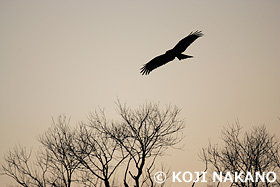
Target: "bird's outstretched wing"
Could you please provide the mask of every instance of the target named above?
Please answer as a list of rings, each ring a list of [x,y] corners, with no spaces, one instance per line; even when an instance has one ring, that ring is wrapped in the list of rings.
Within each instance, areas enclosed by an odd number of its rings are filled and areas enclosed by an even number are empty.
[[[203,36],[203,35],[202,31],[194,31],[196,32],[191,32],[188,36],[179,41],[176,45],[176,46],[171,50],[177,54],[179,54],[185,51],[187,47],[191,44],[198,38],[202,36]]]
[[[153,70],[175,59],[176,56],[179,60],[181,60],[187,58],[192,58],[192,56],[182,54],[190,44],[191,44],[198,38],[202,36],[203,36],[202,31],[194,31],[196,32],[191,32],[188,36],[179,41],[175,47],[172,49],[165,52],[167,53],[158,56],[154,58],[146,64],[140,69],[140,73],[143,75],[147,75]]]
[[[154,58],[143,66],[140,70],[142,70],[139,72],[143,75],[148,75],[150,72],[158,67],[159,67],[175,59],[175,56],[171,54],[165,54],[167,53],[160,55]]]

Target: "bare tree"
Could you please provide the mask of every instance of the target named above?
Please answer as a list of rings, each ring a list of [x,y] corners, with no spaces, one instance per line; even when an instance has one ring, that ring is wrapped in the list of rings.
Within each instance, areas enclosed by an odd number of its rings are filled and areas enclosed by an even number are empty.
[[[128,180],[129,176],[133,180],[136,187],[143,186],[153,186],[153,180],[147,180],[143,173],[147,167],[147,174],[150,175],[150,170],[154,165],[157,157],[163,155],[168,148],[176,145],[183,139],[182,131],[185,127],[184,121],[178,118],[180,110],[176,107],[167,106],[165,110],[160,109],[158,104],[150,103],[142,106],[135,110],[133,110],[122,104],[118,100],[117,104],[118,108],[118,112],[121,118],[121,120],[117,122],[112,122],[108,123],[104,114],[102,111],[93,113],[90,117],[90,126],[100,132],[115,140],[125,153],[122,155],[129,155],[126,161],[126,167],[124,175],[124,186],[129,187]],[[142,176],[142,182],[139,180]]]
[[[208,148],[203,150],[203,154],[202,159],[212,165],[212,170],[219,173],[221,172],[224,178],[229,171],[233,176],[231,177],[234,179],[231,186],[245,186],[249,187],[266,186],[277,186],[280,184],[277,180],[273,183],[269,183],[267,179],[263,182],[260,179],[259,181],[253,180],[244,180],[249,171],[252,175],[253,179],[256,179],[257,172],[261,173],[273,171],[279,174],[280,169],[279,164],[279,150],[280,146],[276,139],[274,135],[270,135],[265,126],[254,127],[250,132],[245,132],[245,133],[242,139],[241,134],[241,127],[237,121],[236,124],[224,129],[222,132],[222,140],[224,144],[223,146],[209,144]],[[241,178],[243,180],[235,180],[234,172],[242,173]],[[216,185],[219,186],[219,183]]]
[[[56,123],[53,119],[53,126],[50,128],[43,134],[38,138],[39,142],[44,146],[45,150],[45,154],[43,158],[47,158],[49,160],[48,169],[51,174],[53,178],[51,181],[52,185],[57,186],[61,186],[70,187],[72,182],[76,180],[73,179],[73,175],[80,163],[77,159],[72,156],[72,153],[70,148],[73,143],[75,136],[75,131],[72,131],[69,125],[70,119],[68,119],[64,116],[59,116]]]
[[[16,148],[8,153],[5,158],[5,162],[1,165],[1,174],[10,176],[16,180],[16,182],[22,186],[29,187],[37,186],[42,187],[69,187],[75,184],[89,187],[114,186],[121,182],[126,187],[133,185],[137,187],[144,186],[163,186],[154,183],[152,174],[156,168],[156,161],[158,157],[163,155],[169,147],[176,147],[183,137],[182,131],[185,127],[185,122],[179,118],[179,114],[180,110],[176,107],[167,106],[165,109],[161,110],[158,104],[150,103],[142,106],[135,110],[130,109],[118,101],[117,104],[120,119],[115,121],[107,119],[103,110],[99,110],[89,116],[89,123],[80,122],[76,128],[70,128],[69,121],[65,116],[58,117],[57,121],[53,121],[53,126],[39,136],[38,140],[42,147],[32,160],[31,153],[22,147]]]
[[[112,178],[119,165],[127,158],[127,155],[122,154],[121,148],[116,141],[112,139],[105,134],[101,133],[90,127],[85,124],[81,123],[76,130],[78,132],[75,138],[75,142],[71,145],[71,151],[73,155],[73,158],[80,162],[83,167],[79,168],[85,173],[81,176],[83,181],[86,186],[96,186],[99,181],[103,182],[106,187],[110,187],[110,178]]]
[[[32,160],[31,155],[32,157],[32,151],[27,151],[27,149],[21,146],[17,146],[12,150],[11,150],[5,155],[4,159],[5,163],[1,165],[0,172],[2,175],[6,175],[13,178],[19,185],[26,187],[46,187],[48,183],[47,178],[47,172],[49,163],[49,159],[48,158],[44,159],[40,156],[37,157],[36,160]]]
[[[80,162],[76,159],[71,156],[69,149],[69,145],[73,142],[74,134],[68,125],[68,122],[65,116],[59,116],[57,122],[53,121],[53,126],[48,129],[43,135],[39,136],[38,139],[42,146],[32,158],[32,151],[27,151],[26,148],[19,146],[16,147],[5,156],[5,162],[1,166],[0,174],[11,176],[19,185],[27,187],[37,186],[44,187],[50,186],[55,187],[70,187],[73,181],[74,181],[73,176],[74,173],[78,167]]]

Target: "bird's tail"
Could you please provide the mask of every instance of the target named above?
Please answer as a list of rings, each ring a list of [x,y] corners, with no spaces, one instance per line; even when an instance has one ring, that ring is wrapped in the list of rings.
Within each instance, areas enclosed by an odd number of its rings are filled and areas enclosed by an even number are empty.
[[[188,58],[193,58],[193,56],[191,56],[183,54],[178,54],[180,55],[175,56],[180,60]]]

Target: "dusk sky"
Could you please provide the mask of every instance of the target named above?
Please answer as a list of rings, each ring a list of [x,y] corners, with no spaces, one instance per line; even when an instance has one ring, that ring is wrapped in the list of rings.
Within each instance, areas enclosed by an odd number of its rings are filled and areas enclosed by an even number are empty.
[[[280,0],[260,0],[250,1],[246,0],[226,1],[219,0],[203,1],[176,0],[170,1],[155,0],[151,1],[99,1],[89,0],[77,1],[71,0],[49,1],[27,0],[0,0],[0,159],[2,163],[4,155],[17,144],[30,148],[38,146],[37,137],[51,126],[52,119],[62,114],[70,117],[73,128],[80,121],[86,121],[88,114],[99,107],[104,108],[108,118],[117,120],[115,101],[118,99],[134,109],[146,102],[157,102],[163,107],[169,104],[177,106],[182,109],[180,117],[186,120],[185,137],[183,141],[184,151],[170,149],[164,161],[174,171],[204,171],[204,165],[199,159],[198,154],[201,149],[207,146],[209,141],[218,143],[222,128],[238,120],[244,130],[249,130],[253,127],[265,124],[270,133],[275,135],[280,139],[280,60]],[[196,40],[183,54],[194,55],[194,58],[180,61],[177,59],[155,70],[149,75],[141,76],[140,71],[141,66],[172,47],[181,39],[196,30],[202,30],[204,36]],[[0,186],[9,185],[12,180],[0,175]]]

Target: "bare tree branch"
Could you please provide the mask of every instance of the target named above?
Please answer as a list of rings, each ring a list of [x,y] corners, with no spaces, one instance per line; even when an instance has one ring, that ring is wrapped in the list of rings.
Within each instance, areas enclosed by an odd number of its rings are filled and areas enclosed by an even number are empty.
[[[218,147],[218,145],[211,145],[210,143],[207,149],[203,150],[205,153],[203,157],[204,162],[212,164],[212,169],[217,172],[222,172],[223,176],[225,176],[227,171],[233,174],[236,172],[240,173],[243,172],[242,178],[243,180],[248,172],[250,172],[255,180],[256,176],[256,172],[260,172],[260,173],[272,171],[280,174],[279,159],[279,151],[280,145],[275,138],[275,136],[269,134],[265,126],[254,127],[250,132],[245,132],[242,139],[241,136],[241,131],[242,129],[237,120],[236,124],[223,129],[221,138],[225,144],[221,147]],[[261,186],[274,186],[278,181],[274,183],[270,183],[266,180],[265,182],[259,181],[253,181],[249,180],[245,182],[237,181],[233,180],[232,186],[250,186],[254,187]],[[234,174],[233,177],[234,180]]]
[[[128,154],[129,158],[128,166],[126,169],[124,182],[126,186],[127,173],[129,173],[131,178],[134,180],[134,186],[139,187],[140,185],[140,178],[143,173],[145,165],[148,159],[155,159],[158,155],[163,155],[167,148],[177,145],[183,139],[182,131],[185,127],[184,121],[178,118],[180,111],[177,107],[172,108],[168,106],[163,110],[160,109],[158,104],[150,103],[142,106],[135,110],[133,110],[121,104],[119,100],[117,102],[118,112],[121,118],[121,121],[108,123],[105,119],[105,115],[102,111],[93,113],[90,117],[90,125],[98,131],[105,134],[115,140],[124,151]],[[130,165],[132,161],[133,165]]]

